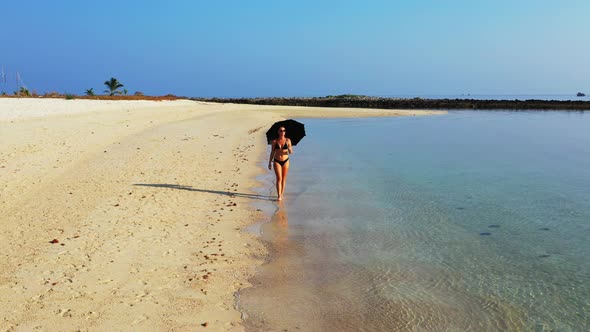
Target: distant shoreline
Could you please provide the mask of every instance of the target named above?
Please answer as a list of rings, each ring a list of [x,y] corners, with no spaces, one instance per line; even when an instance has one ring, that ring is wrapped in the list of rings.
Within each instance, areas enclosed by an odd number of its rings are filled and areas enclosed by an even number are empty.
[[[319,97],[276,97],[254,98],[207,98],[178,96],[170,94],[162,96],[152,96],[144,95],[138,96],[128,95],[108,96],[104,95],[90,96],[84,96],[56,94],[52,95],[15,96],[11,95],[0,96],[0,98],[22,98],[41,99],[45,98],[95,100],[159,101],[188,100],[207,102],[241,104],[279,106],[295,106],[333,108],[393,109],[400,110],[515,110],[548,111],[552,110],[565,111],[585,111],[590,110],[590,100],[555,100],[533,99],[480,99],[458,98],[403,98],[379,97],[356,95],[346,95]]]
[[[93,96],[81,95],[68,94],[50,93],[52,94],[37,95],[35,94],[26,96],[22,95],[6,95],[0,96],[0,98],[13,99],[67,99],[71,100],[75,99],[88,100],[116,100],[139,101],[170,101],[184,99],[190,99],[185,97],[180,97],[170,94],[160,96],[138,95],[97,95]]]
[[[198,101],[224,103],[264,105],[297,106],[363,108],[412,110],[416,109],[445,110],[455,109],[460,110],[556,110],[579,111],[590,110],[590,101],[578,100],[541,100],[537,99],[521,100],[503,100],[455,99],[434,99],[412,98],[392,98],[349,95],[314,97],[294,97],[284,98],[280,97],[262,98],[189,98]]]

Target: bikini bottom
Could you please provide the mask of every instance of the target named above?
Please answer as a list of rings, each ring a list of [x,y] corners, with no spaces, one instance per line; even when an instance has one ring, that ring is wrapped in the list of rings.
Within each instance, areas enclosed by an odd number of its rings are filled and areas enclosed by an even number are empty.
[[[274,158],[274,162],[275,162],[282,166],[288,161],[289,161],[289,158],[285,159],[287,160],[282,161],[275,159]]]

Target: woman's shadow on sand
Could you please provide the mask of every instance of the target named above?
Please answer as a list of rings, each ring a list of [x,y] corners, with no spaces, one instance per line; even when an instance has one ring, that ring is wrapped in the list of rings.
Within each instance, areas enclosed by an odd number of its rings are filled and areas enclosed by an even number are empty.
[[[194,188],[190,186],[171,184],[134,184],[134,186],[154,187],[161,188],[165,188],[190,191],[207,193],[214,194],[223,195],[231,197],[240,197],[252,199],[267,200],[275,200],[275,197],[264,195],[252,194],[236,192],[215,190],[203,189]]]

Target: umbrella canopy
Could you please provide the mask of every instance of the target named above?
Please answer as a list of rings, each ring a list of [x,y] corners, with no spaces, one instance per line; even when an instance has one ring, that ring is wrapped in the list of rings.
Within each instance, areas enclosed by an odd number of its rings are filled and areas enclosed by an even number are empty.
[[[278,138],[278,130],[280,127],[284,127],[286,131],[285,136],[291,140],[291,143],[294,147],[305,135],[305,131],[304,124],[294,120],[290,119],[288,120],[280,121],[273,124],[270,128],[266,133],[267,140],[268,144],[271,144],[273,140]]]

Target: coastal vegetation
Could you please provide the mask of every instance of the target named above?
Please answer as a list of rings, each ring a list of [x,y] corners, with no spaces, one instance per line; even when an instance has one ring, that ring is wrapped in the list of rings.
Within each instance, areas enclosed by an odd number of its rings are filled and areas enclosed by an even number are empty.
[[[146,96],[142,91],[137,91],[129,96],[129,90],[125,88],[121,90],[124,86],[117,78],[112,77],[103,83],[108,88],[104,91],[107,95],[97,95],[93,88],[86,89],[83,95],[77,95],[69,92],[63,93],[53,91],[42,94],[38,94],[35,90],[31,91],[25,86],[19,73],[16,73],[16,90],[10,94],[6,92],[7,82],[7,75],[2,67],[0,74],[0,82],[3,86],[0,92],[0,97],[5,98],[61,98],[70,100],[75,99],[111,100],[149,100],[156,101],[167,100],[188,99],[171,94],[159,96]]]
[[[26,87],[22,86],[19,90],[15,92],[15,95],[24,96],[31,96],[31,94],[29,90]]]
[[[112,77],[111,78],[111,79],[104,82],[104,86],[105,84],[107,86],[107,90],[103,91],[110,94],[108,95],[111,96],[118,94],[122,94],[122,92],[118,90],[118,89],[123,87],[124,85],[119,82],[116,78]]]
[[[112,96],[106,95],[78,95],[70,93],[48,92],[40,95],[35,93],[26,96],[24,95],[0,93],[0,98],[47,98],[70,99],[104,100],[139,100],[162,101],[166,101],[184,99],[188,99],[186,98],[170,94],[158,96],[134,95],[116,95]]]
[[[296,106],[325,107],[358,108],[397,109],[443,109],[490,110],[494,109],[509,110],[590,110],[590,101],[578,100],[567,101],[559,100],[537,100],[533,99],[527,100],[489,100],[467,99],[434,99],[412,98],[389,98],[347,94],[342,95],[319,97],[291,97],[261,98],[191,98],[194,100],[210,102],[265,105]]]
[[[210,102],[244,104],[267,105],[345,108],[403,109],[437,109],[450,110],[454,109],[479,110],[491,110],[495,109],[508,110],[590,110],[590,101],[582,100],[539,100],[535,99],[521,100],[490,100],[462,98],[452,99],[396,98],[379,97],[351,94],[341,94],[322,97],[280,97],[258,98],[187,98],[193,100]],[[105,95],[96,95],[93,88],[86,89],[83,96],[70,93],[47,92],[42,95],[33,90],[32,92],[26,87],[19,73],[15,74],[17,90],[11,95],[6,93],[6,74],[3,68],[0,77],[0,81],[4,86],[0,96],[4,98],[16,97],[21,98],[44,97],[49,98],[123,100],[165,100],[188,99],[170,94],[162,96],[145,96],[143,92],[137,91],[130,96],[128,89],[114,76],[102,83],[106,86]],[[576,97],[584,97],[585,93],[577,92]]]

